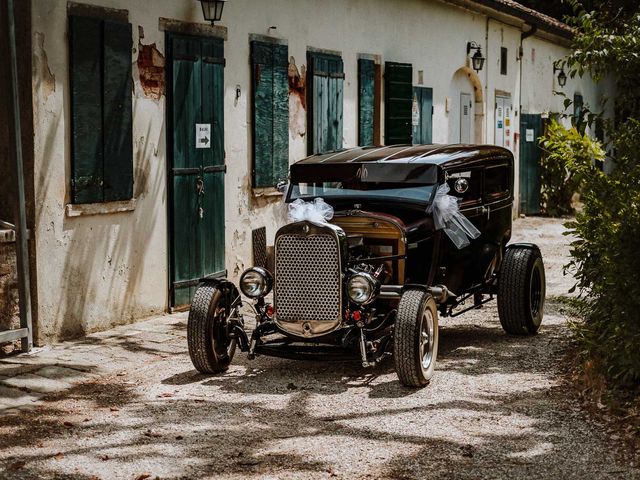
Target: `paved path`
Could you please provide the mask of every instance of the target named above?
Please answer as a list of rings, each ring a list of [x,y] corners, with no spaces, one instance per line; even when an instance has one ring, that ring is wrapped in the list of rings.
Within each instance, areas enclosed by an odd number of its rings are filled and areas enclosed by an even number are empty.
[[[580,409],[570,388],[564,384],[562,371],[568,332],[565,314],[556,298],[567,290],[571,282],[562,276],[561,267],[568,257],[561,222],[536,219],[518,220],[513,240],[533,241],[541,245],[547,268],[549,301],[544,325],[539,335],[526,339],[506,337],[500,328],[494,305],[455,319],[442,319],[439,360],[435,380],[425,389],[413,390],[400,387],[390,362],[368,371],[357,364],[331,364],[263,358],[250,362],[240,354],[226,375],[205,377],[194,372],[186,352],[185,315],[163,316],[23,356],[0,361],[0,478],[71,478],[75,479],[196,478],[525,478],[574,479],[597,478],[640,478],[632,459],[620,457],[616,443]]]

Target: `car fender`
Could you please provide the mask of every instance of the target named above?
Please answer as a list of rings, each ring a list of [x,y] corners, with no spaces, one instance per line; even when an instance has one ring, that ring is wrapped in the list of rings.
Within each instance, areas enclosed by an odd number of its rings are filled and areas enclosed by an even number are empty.
[[[234,299],[240,299],[240,294],[238,289],[233,282],[224,277],[204,277],[199,279],[199,286],[204,285],[210,285],[214,286],[220,290],[229,289],[232,293]]]
[[[536,244],[524,242],[516,242],[518,243],[513,243],[506,246],[506,249],[515,248],[519,248],[528,249],[536,251],[541,254],[540,248]]]

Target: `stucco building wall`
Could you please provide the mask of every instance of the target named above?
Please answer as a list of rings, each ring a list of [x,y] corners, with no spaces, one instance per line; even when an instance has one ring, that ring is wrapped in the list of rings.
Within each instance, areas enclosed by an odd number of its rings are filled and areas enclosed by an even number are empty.
[[[258,196],[251,190],[251,100],[249,52],[249,34],[272,35],[289,41],[290,71],[304,73],[308,46],[341,52],[345,70],[344,99],[344,147],[357,146],[358,54],[374,54],[383,61],[413,63],[415,86],[423,76],[423,85],[434,89],[433,143],[458,141],[456,98],[463,87],[476,95],[474,140],[493,143],[495,90],[510,92],[519,114],[520,74],[523,80],[522,103],[525,111],[538,112],[561,109],[562,100],[553,96],[552,59],[561,58],[568,51],[536,36],[526,40],[522,72],[516,57],[522,31],[474,12],[435,1],[409,0],[390,2],[384,0],[268,1],[233,0],[226,5],[223,18],[228,37],[225,46],[225,141],[227,172],[225,181],[226,241],[226,267],[233,281],[252,262],[251,229],[266,226],[269,241],[287,218],[280,196]],[[37,252],[39,343],[105,328],[168,309],[167,147],[166,98],[160,85],[165,51],[165,34],[159,27],[160,16],[191,23],[203,23],[201,8],[197,1],[154,0],[148,3],[125,0],[87,0],[83,3],[128,10],[133,30],[133,145],[135,210],[126,212],[74,217],[64,214],[70,199],[70,117],[67,6],[65,1],[32,0],[34,137],[35,233]],[[290,163],[306,157],[306,114],[298,92],[290,93]],[[482,44],[487,66],[477,76],[469,67],[466,45],[469,40]],[[499,50],[504,44],[510,50],[508,75],[499,75]],[[598,95],[596,87],[580,85],[587,103]],[[536,48],[536,62],[530,61],[530,48]],[[384,102],[381,128],[384,132]],[[516,120],[512,134],[518,134]],[[236,99],[237,85],[242,93]],[[141,48],[145,56],[139,63]],[[570,82],[564,91],[572,91]]]

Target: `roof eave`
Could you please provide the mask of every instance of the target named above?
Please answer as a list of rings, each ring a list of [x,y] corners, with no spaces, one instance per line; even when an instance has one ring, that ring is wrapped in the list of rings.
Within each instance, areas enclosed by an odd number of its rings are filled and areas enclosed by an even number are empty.
[[[437,0],[444,3],[464,8],[496,19],[513,26],[522,28],[523,24],[534,25],[539,29],[536,35],[554,41],[559,41],[565,45],[569,45],[575,34],[575,30],[564,23],[562,27],[548,22],[538,16],[496,0]]]

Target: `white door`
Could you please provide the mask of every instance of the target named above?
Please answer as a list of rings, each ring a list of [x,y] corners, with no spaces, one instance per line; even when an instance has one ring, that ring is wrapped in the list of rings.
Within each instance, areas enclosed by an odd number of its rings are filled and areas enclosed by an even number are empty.
[[[465,93],[460,93],[460,144],[471,144],[471,127],[472,105],[471,94]]]
[[[513,125],[512,124],[512,111],[511,98],[508,97],[496,96],[495,125],[495,144],[512,150]]]

